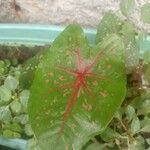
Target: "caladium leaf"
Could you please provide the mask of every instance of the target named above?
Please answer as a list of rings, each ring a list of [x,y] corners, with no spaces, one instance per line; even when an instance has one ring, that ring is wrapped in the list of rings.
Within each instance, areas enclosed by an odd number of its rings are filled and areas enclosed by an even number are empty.
[[[103,41],[103,37],[104,39],[105,37],[110,35],[111,34],[115,34],[113,33],[117,34],[119,33],[122,27],[123,21],[120,20],[115,14],[111,12],[107,12],[102,19],[97,28],[96,41],[97,44],[102,41]]]
[[[96,41],[96,43],[102,42],[106,37],[110,37],[113,34],[117,34],[123,41],[124,45],[126,52],[125,50],[126,60],[126,69],[127,73],[130,73],[135,66],[137,66],[139,59],[138,54],[139,56],[139,50],[138,45],[135,38],[136,33],[135,28],[132,23],[124,21],[123,21],[113,13],[111,12],[109,12],[105,14],[103,18],[99,24],[97,28]]]
[[[43,57],[35,73],[35,77],[30,90],[31,92],[30,98],[28,102],[28,108],[29,118],[31,125],[39,144],[43,150],[48,150],[52,149],[59,150],[72,149],[79,150],[89,139],[98,134],[105,128],[124,99],[126,91],[126,79],[123,52],[124,47],[121,39],[115,34],[107,38],[104,42],[99,44],[94,48],[89,47],[89,45],[84,33],[78,25],[71,25],[66,28],[54,42],[51,47]]]

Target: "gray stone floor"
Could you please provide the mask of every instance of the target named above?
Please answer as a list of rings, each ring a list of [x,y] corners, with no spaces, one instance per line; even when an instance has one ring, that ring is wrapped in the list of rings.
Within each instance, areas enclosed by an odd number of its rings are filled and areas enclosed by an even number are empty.
[[[16,7],[14,4],[14,0],[0,0],[0,22],[3,23],[29,23],[50,24],[58,24],[65,25],[71,23],[78,23],[85,27],[95,27],[98,23],[104,14],[106,12],[110,10],[114,11],[115,12],[120,16],[121,16],[120,9],[119,11],[119,6],[120,0],[67,0],[15,0],[17,5]],[[139,14],[138,9],[135,9],[135,11],[132,16],[131,18],[133,22],[141,28],[143,28],[150,31],[150,25],[141,23],[139,20]],[[142,5],[146,2],[150,2],[150,0],[136,0],[138,5]]]

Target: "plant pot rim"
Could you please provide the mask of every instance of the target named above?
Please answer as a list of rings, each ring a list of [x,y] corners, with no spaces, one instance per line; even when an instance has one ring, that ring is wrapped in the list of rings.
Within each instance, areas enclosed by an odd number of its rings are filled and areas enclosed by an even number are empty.
[[[7,23],[9,24],[0,24],[0,44],[9,45],[28,45],[33,46],[35,45],[40,46],[52,43],[59,34],[63,31],[66,26],[56,25],[51,25],[33,24],[11,24]],[[95,41],[96,29],[92,28],[83,28],[84,32],[85,32],[90,44],[91,45],[95,45]],[[139,45],[141,51],[149,50],[150,48],[150,34],[144,41],[140,41]]]

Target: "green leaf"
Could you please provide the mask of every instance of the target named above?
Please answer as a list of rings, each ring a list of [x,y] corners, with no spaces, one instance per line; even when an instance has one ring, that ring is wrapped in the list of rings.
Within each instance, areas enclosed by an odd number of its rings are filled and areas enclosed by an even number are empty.
[[[36,55],[30,59],[26,61],[23,65],[22,69],[21,70],[21,74],[19,79],[20,85],[23,89],[29,89],[31,85],[34,78],[35,72],[39,63],[42,58],[44,53],[46,53],[47,50],[44,50],[40,52]]]
[[[109,37],[110,34],[118,34],[121,29],[122,23],[123,23],[116,15],[111,12],[107,12],[109,13],[106,13],[99,24],[97,28],[96,40],[96,44],[97,44],[102,41],[103,41],[103,39],[107,36]]]
[[[0,86],[0,100],[1,100],[5,102],[9,102],[11,99],[11,91],[4,86]]]
[[[143,102],[140,108],[138,109],[137,114],[141,114],[139,115],[143,114],[142,115],[150,114],[150,99],[146,100],[143,100]]]
[[[4,61],[0,60],[0,76],[4,74],[5,70],[5,65]]]
[[[22,107],[20,103],[21,102],[15,101],[13,101],[10,105],[10,107],[13,113],[16,114],[20,114],[22,111]]]
[[[123,44],[121,39],[115,34],[108,38],[103,43],[99,43],[95,48],[90,48],[84,33],[80,27],[76,25],[69,25],[53,43],[50,50],[44,55],[35,73],[35,78],[31,87],[28,108],[29,118],[32,128],[39,143],[42,149],[46,150],[53,149],[58,150],[67,149],[80,149],[89,139],[98,134],[106,127],[121,104],[125,96],[126,90],[126,79],[124,62],[123,57]],[[86,64],[94,62],[96,63],[92,71],[99,76],[97,76],[88,78],[86,83],[88,87],[86,90],[81,88],[81,93],[78,93],[75,98],[76,102],[72,108],[63,125],[63,115],[66,109],[66,107],[71,96],[75,86],[63,87],[63,85],[71,82],[75,83],[76,78],[64,71],[63,67],[73,69],[76,67],[76,60],[78,57],[78,65],[80,61],[79,56],[81,52],[82,60],[86,61]],[[115,44],[117,48],[112,50]],[[98,78],[102,75],[102,79]]]
[[[29,98],[29,94],[30,94],[29,90],[23,90],[20,94],[19,98],[20,100],[21,105],[22,105],[24,111],[28,110],[27,109],[27,103]]]
[[[145,142],[145,141],[143,137],[142,136],[138,136],[138,138],[137,136],[131,144],[130,144],[128,148],[132,150],[145,150],[145,144],[144,146]]]
[[[6,125],[2,128],[10,130],[14,132],[20,132],[21,133],[22,132],[22,128],[21,128],[20,124],[16,123],[7,123],[9,124],[4,124]]]
[[[3,131],[3,135],[4,137],[13,138],[20,138],[21,136],[18,132],[14,132],[10,130],[5,130]]]
[[[89,145],[85,150],[103,150],[107,147],[106,146],[105,144],[93,143]]]
[[[128,17],[129,16],[131,15],[135,7],[135,0],[121,0],[120,5],[120,9],[123,15]]]
[[[135,109],[130,105],[128,105],[126,109],[126,114],[128,118],[128,121],[131,121],[136,114],[135,113]]]
[[[101,135],[102,140],[104,140],[106,142],[110,142],[114,140],[115,140],[115,139],[120,137],[120,134],[115,131],[112,129],[108,127],[101,133],[100,137]]]
[[[133,135],[139,132],[140,130],[140,126],[141,128],[140,122],[138,118],[138,117],[135,116],[131,123],[131,125],[130,130]]]
[[[136,67],[139,61],[139,51],[135,38],[136,33],[135,28],[133,24],[129,22],[122,21],[114,14],[110,12],[105,15],[104,16],[97,28],[96,40],[96,44],[97,43],[101,42],[105,40],[105,38],[110,37],[112,34],[116,34],[123,40],[125,53],[126,63],[125,61],[126,67],[127,74],[128,73],[130,73],[134,67]]]
[[[23,125],[27,124],[28,122],[28,115],[24,114],[20,114],[22,115],[16,116],[13,118],[13,122],[19,123]]]
[[[33,132],[30,124],[26,124],[24,129],[26,134],[26,135],[31,136],[34,134]]]
[[[149,144],[150,146],[150,138],[146,139],[147,144]]]
[[[146,117],[141,121],[141,131],[144,132],[150,133],[150,118]]]
[[[124,22],[124,24],[122,26],[121,31],[120,29],[119,33],[122,38],[124,42],[125,49],[126,63],[127,72],[129,73],[133,70],[131,69],[134,68],[138,65],[139,61],[139,48],[136,42],[136,38],[135,40],[136,33],[135,28],[132,23],[128,22]]]
[[[6,123],[11,121],[12,118],[11,113],[8,106],[3,106],[1,107],[0,108],[0,121],[1,121],[5,123],[6,121]]]
[[[19,82],[15,77],[9,76],[8,76],[5,81],[4,84],[4,86],[13,91],[16,89],[19,84]]]
[[[141,8],[141,20],[145,23],[150,23],[150,3],[146,3],[148,4],[144,4]]]

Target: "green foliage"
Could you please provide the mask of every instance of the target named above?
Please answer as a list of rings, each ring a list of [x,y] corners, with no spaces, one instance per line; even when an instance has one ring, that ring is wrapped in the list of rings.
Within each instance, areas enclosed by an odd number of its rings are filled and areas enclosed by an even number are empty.
[[[39,63],[42,58],[44,53],[46,53],[47,50],[43,49],[44,50],[40,52],[32,58],[26,61],[23,65],[21,72],[22,72],[19,79],[20,83],[20,86],[24,89],[29,89],[31,85],[34,78],[35,73],[35,69],[36,70]]]
[[[120,5],[120,9],[123,15],[128,17],[129,16],[132,14],[133,10],[135,7],[135,0],[121,0]]]
[[[27,104],[29,97],[30,93],[29,90],[24,90],[20,93],[19,98],[20,102],[22,106],[23,111],[25,111],[26,113],[27,108]]]
[[[104,144],[101,145],[96,143],[93,143],[89,145],[86,149],[87,150],[104,150],[105,147],[106,149],[106,145]]]
[[[3,85],[1,86],[0,87],[0,103],[6,102],[9,102],[11,98],[11,91],[8,89]],[[3,101],[4,102],[2,102],[2,101]]]
[[[4,86],[8,89],[14,91],[17,87],[19,83],[19,82],[15,77],[9,76],[5,79]]]
[[[22,68],[19,64],[17,67],[18,60],[14,59],[11,63],[8,60],[0,61],[0,132],[3,136],[11,138],[33,138],[28,141],[27,150],[40,150],[39,145],[45,150],[48,149],[79,149],[86,150],[117,149],[148,150],[150,145],[150,140],[147,136],[150,132],[150,94],[149,90],[150,78],[150,63],[149,50],[142,56],[144,65],[139,67],[138,62],[139,61],[138,44],[135,39],[137,32],[132,24],[128,21],[123,21],[109,11],[104,17],[98,27],[98,31],[96,39],[97,46],[93,48],[90,47],[84,34],[81,28],[75,25],[70,26],[56,39],[51,48],[45,50],[26,62]],[[58,139],[60,128],[62,124],[63,116],[67,104],[72,93],[71,91],[72,87],[69,86],[70,90],[61,87],[64,83],[69,83],[75,79],[62,71],[60,66],[71,69],[75,68],[76,56],[76,51],[78,47],[87,64],[92,61],[98,52],[103,51],[102,55],[94,68],[93,72],[105,78],[98,80],[96,78],[88,80],[88,86],[96,97],[91,97],[91,92],[84,93],[82,89],[80,95],[75,99],[77,100],[65,123],[63,131]],[[135,5],[135,0],[122,0],[120,5],[122,13],[127,17],[131,14]],[[128,92],[125,100],[120,109],[116,112],[124,98],[126,87],[125,87],[124,56],[124,49],[125,51],[127,77],[133,76],[133,84],[129,84],[129,78],[127,83]],[[149,4],[141,7],[141,18],[145,23],[149,23]],[[135,76],[136,69],[140,76],[138,77],[144,79],[140,83]],[[30,99],[28,108],[30,119],[30,124],[27,112],[27,104],[30,95]],[[31,85],[31,97],[28,89]],[[142,67],[142,73],[140,74],[141,70],[137,70]],[[111,121],[115,114],[115,118]],[[34,139],[33,135],[37,136]]]
[[[141,20],[145,23],[150,23],[150,3],[146,3],[148,4],[144,4],[141,8]]]
[[[120,20],[116,15],[111,12],[107,13],[106,13],[103,18],[99,24],[97,28],[96,43],[97,43],[101,42],[105,40],[105,37],[109,37],[113,34],[116,34],[123,40],[125,53],[126,63],[126,69],[127,73],[130,73],[135,66],[137,66],[139,59],[138,54],[139,56],[139,51],[137,43],[135,38],[136,32],[135,28],[132,23]],[[116,49],[116,47],[113,48]]]
[[[138,118],[136,117],[134,117],[132,121],[130,129],[132,134],[134,135],[135,134],[139,132],[140,128],[140,122]]]
[[[134,107],[133,107],[130,105],[128,105],[125,112],[127,116],[129,121],[133,120],[132,119],[135,115],[135,111]]]
[[[20,114],[22,110],[21,103],[20,105],[19,101],[13,101],[10,105],[10,107],[11,111],[15,114]]]
[[[68,146],[68,149],[79,149],[91,138],[102,131],[112,119],[113,115],[120,105],[124,98],[126,89],[126,84],[124,63],[123,56],[123,47],[122,40],[118,36],[114,34],[110,37],[106,37],[105,41],[99,44],[93,49],[88,46],[87,40],[82,30],[79,26],[75,25],[70,25],[61,34],[53,43],[50,50],[44,55],[35,73],[35,78],[32,85],[31,90],[31,94],[28,106],[29,120],[30,118],[31,125],[40,145],[44,150],[49,149],[64,149]],[[88,80],[88,86],[90,85],[95,98],[91,98],[88,94],[82,91],[80,96],[75,99],[77,100],[72,110],[72,111],[65,123],[63,131],[58,139],[59,134],[65,109],[72,92],[70,89],[67,94],[66,91],[68,89],[62,89],[58,87],[66,83],[69,83],[75,80],[62,70],[57,67],[61,66],[66,68],[74,69],[76,61],[76,53],[77,49],[80,49],[82,55],[87,62],[94,58],[103,48],[103,53],[100,59],[98,59],[94,68],[93,67],[94,72],[100,76],[104,76],[105,79],[97,80],[92,78]],[[117,47],[116,50],[111,50],[114,45]],[[116,61],[116,57],[118,58]],[[107,116],[105,115],[107,112]]]
[[[101,137],[103,141],[104,140],[106,142],[111,142],[117,138],[121,137],[121,135],[112,129],[108,127],[108,128],[105,129],[104,132],[101,133]]]
[[[3,60],[5,61],[0,61],[0,66],[1,64],[4,70],[0,73],[2,73],[0,87],[0,132],[3,136],[11,138],[18,138],[29,137],[33,136],[33,133],[28,121],[28,116],[27,114],[23,114],[26,112],[27,108],[27,103],[29,96],[29,90],[22,90],[20,86],[19,85],[19,79],[21,67],[22,66],[18,65],[15,67],[7,60]]]
[[[102,41],[103,41],[103,38],[107,36],[109,37],[110,34],[118,34],[121,29],[121,27],[123,23],[123,21],[122,21],[115,15],[111,12],[107,12],[103,17],[97,28],[96,40],[96,44],[97,44]]]
[[[11,121],[12,118],[11,113],[8,106],[7,107],[3,106],[1,107],[0,108],[0,121],[6,122],[6,123],[10,121]]]

